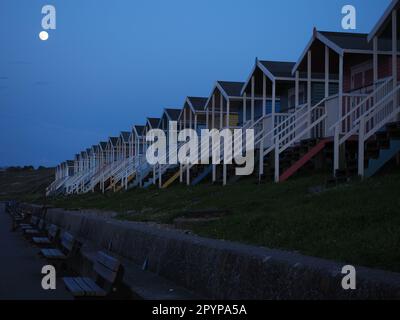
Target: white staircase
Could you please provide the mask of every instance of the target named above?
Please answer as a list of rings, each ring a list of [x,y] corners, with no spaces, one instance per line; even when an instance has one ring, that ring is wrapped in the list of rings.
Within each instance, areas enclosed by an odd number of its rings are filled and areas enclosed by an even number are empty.
[[[391,121],[395,121],[400,112],[399,105],[400,86],[393,87],[393,78],[389,78],[377,85],[375,90],[359,103],[355,105],[346,112],[341,113],[339,120],[332,126],[334,133],[334,174],[339,168],[340,146],[352,137],[358,137],[358,175],[364,177],[364,158],[365,142],[373,135]]]

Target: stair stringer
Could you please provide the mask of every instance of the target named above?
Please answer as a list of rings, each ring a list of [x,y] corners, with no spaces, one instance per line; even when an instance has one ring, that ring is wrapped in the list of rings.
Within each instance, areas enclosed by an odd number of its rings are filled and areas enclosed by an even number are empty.
[[[368,168],[364,170],[364,173],[365,177],[371,177],[377,173],[384,165],[400,152],[400,140],[395,139],[391,139],[390,141],[390,145],[389,149],[381,149],[379,152],[379,157],[376,159],[370,159],[368,164]]]
[[[192,181],[191,185],[194,186],[198,184],[206,178],[212,171],[212,165],[208,165],[202,172],[200,175],[199,175]]]
[[[279,182],[283,182],[287,180],[299,170],[314,157],[321,151],[324,149],[327,144],[327,143],[331,141],[331,139],[323,139],[316,145],[312,148],[304,155],[285,171],[279,178]]]

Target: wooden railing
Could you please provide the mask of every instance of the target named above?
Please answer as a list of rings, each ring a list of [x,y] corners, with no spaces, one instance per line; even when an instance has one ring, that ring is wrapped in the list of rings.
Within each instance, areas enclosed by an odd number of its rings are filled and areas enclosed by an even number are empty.
[[[340,145],[346,142],[349,138],[358,134],[360,127],[360,118],[366,119],[365,116],[372,112],[383,102],[384,102],[393,90],[393,78],[389,78],[377,85],[376,89],[371,93],[367,95],[353,94],[344,95],[343,106],[342,110],[339,110],[340,114],[338,121],[330,127],[330,130],[334,130],[334,174],[339,169]],[[365,123],[366,130],[375,126],[374,121],[378,120],[374,118],[369,118]]]

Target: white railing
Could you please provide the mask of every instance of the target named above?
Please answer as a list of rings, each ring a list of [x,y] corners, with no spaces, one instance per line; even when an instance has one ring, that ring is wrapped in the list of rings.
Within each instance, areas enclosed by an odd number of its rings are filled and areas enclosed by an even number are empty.
[[[114,187],[118,182],[122,181],[126,184],[125,180],[130,176],[135,173],[136,169],[136,157],[134,156],[132,157],[126,158],[116,171],[113,172],[113,181]],[[125,184],[125,188],[127,187]]]
[[[248,121],[241,127],[229,127],[230,130],[236,129],[241,129],[243,134],[234,137],[232,140],[232,150],[235,150],[235,147],[241,143],[243,148],[246,143],[246,130],[250,129],[254,129],[254,147],[256,148],[261,146],[263,147],[265,146],[265,142],[269,136],[272,136],[273,130],[267,134],[265,133],[268,127],[268,121],[272,118],[272,114],[268,114],[261,117],[255,121]],[[206,140],[202,142],[199,148],[199,154],[201,154],[201,151],[209,145],[209,152],[210,157],[213,157],[213,154],[219,151],[220,159],[220,163],[224,163],[225,158],[224,149],[225,149],[224,140],[218,145],[210,146],[208,141]],[[276,113],[274,122],[279,124],[290,116],[288,114]],[[187,170],[187,184],[190,184],[189,177],[189,170],[197,164],[189,164],[182,167],[183,171]],[[223,184],[226,185],[226,166],[223,166]],[[235,156],[235,152],[225,159],[229,162],[233,160],[232,157]],[[215,170],[213,170],[213,182],[216,179],[215,174]],[[268,142],[266,145],[268,146]]]
[[[263,156],[264,157],[274,150],[275,152],[275,181],[279,183],[280,173],[280,169],[279,162],[280,154],[286,150],[301,139],[308,134],[311,136],[317,137],[324,132],[324,121],[326,118],[325,102],[331,98],[325,98],[309,109],[307,104],[299,106],[295,112],[279,123],[277,123],[275,127],[265,134],[267,135],[272,136],[272,145],[264,151]]]
[[[94,169],[95,168],[91,168],[91,169],[81,172],[79,176],[70,183],[69,184],[68,188],[67,193],[79,193],[83,192],[83,189],[85,185],[90,179],[93,173]]]
[[[393,90],[378,102],[370,109],[361,116],[358,123],[358,173],[362,178],[364,175],[364,162],[365,142],[385,125],[390,122],[396,120],[400,112],[400,85]]]
[[[338,168],[339,170],[340,145],[346,142],[349,138],[358,134],[360,127],[360,119],[364,119],[369,113],[373,112],[376,108],[385,103],[393,90],[393,78],[388,78],[376,87],[374,91],[368,95],[363,95],[360,97],[351,99],[348,94],[344,96],[343,110],[339,110],[339,120],[329,128],[334,131],[334,173],[335,175]],[[365,129],[367,130],[370,128],[375,127],[375,121],[379,120],[375,118],[369,118],[365,123]]]
[[[127,166],[126,165],[125,171],[122,172],[122,176],[120,179],[119,177],[116,179],[122,180],[122,184],[123,183],[126,190],[128,189],[128,180],[129,178],[137,173],[138,163],[137,156],[133,156],[135,157],[131,157],[131,162],[130,160]]]
[[[85,187],[83,191],[84,192],[88,192],[94,189],[98,183],[103,183],[109,178],[112,171],[115,167],[115,161],[104,165],[91,176],[90,180]]]

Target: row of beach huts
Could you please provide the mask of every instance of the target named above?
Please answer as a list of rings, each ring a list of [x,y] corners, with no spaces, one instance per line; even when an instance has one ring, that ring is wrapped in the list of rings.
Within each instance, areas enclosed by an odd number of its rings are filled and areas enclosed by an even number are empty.
[[[178,182],[193,185],[206,181],[224,184],[238,180],[233,171],[235,164],[205,165],[162,164],[150,165],[146,160],[146,151],[149,145],[145,135],[152,129],[160,129],[168,133],[170,121],[177,121],[178,129],[191,128],[199,132],[203,129],[254,129],[255,167],[254,174],[259,181],[269,178],[281,183],[307,167],[329,167],[333,177],[341,178],[353,175],[368,177],[375,174],[399,155],[400,73],[398,26],[400,0],[393,0],[370,34],[327,32],[314,29],[311,38],[297,62],[264,61],[256,59],[254,66],[245,82],[216,81],[209,97],[186,97],[182,108],[166,108],[159,118],[147,118],[145,122],[78,153],[73,160],[64,161],[56,167],[55,181],[47,188],[47,195],[86,193],[96,191],[117,191],[134,187],[147,187],[154,185],[164,188]]]

